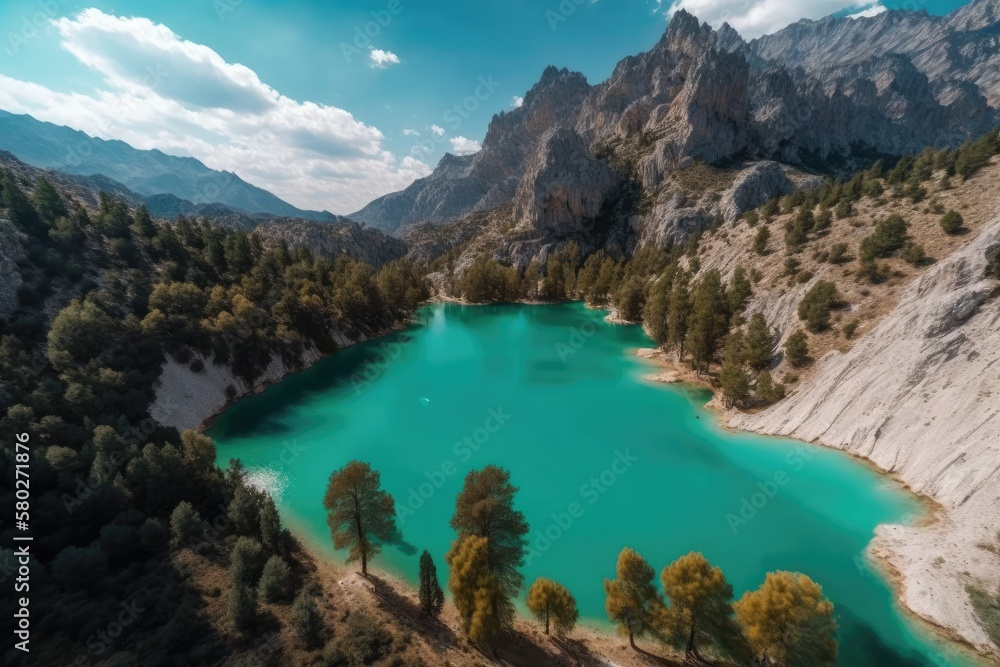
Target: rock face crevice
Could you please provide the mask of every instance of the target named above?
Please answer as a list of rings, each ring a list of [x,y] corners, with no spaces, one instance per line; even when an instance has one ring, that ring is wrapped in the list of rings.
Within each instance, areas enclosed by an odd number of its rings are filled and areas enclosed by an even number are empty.
[[[995,588],[1000,559],[979,545],[995,542],[1000,526],[1000,283],[985,276],[986,249],[1000,242],[1000,216],[966,246],[931,269],[906,290],[896,308],[848,352],[827,354],[808,383],[782,402],[756,415],[736,414],[728,421],[733,427],[818,442],[862,456],[891,473],[917,493],[932,498],[943,507],[943,515],[932,525],[880,527],[872,548],[875,554],[885,557],[903,575],[903,602],[916,613],[954,632],[983,650],[993,645],[976,620],[963,585],[974,580]]]
[[[546,133],[534,155],[527,163],[524,176],[517,190],[514,207],[514,219],[519,225],[560,235],[573,232],[582,220],[595,218],[600,212],[605,198],[613,184],[611,171],[605,163],[593,157],[580,137],[569,128],[557,128]]]

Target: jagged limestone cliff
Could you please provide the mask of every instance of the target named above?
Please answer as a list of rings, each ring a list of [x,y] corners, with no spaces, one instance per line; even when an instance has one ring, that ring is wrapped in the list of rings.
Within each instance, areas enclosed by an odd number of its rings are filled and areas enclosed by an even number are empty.
[[[822,359],[812,377],[790,397],[759,414],[733,414],[728,422],[734,427],[818,442],[868,459],[918,492],[940,503],[943,510],[931,525],[881,527],[871,549],[902,574],[903,600],[910,609],[984,650],[992,645],[977,621],[964,588],[968,582],[995,588],[1000,565],[996,554],[982,547],[993,543],[1000,527],[1000,283],[985,276],[986,249],[1000,242],[1000,220],[997,216],[974,240],[930,269],[906,289],[895,309],[846,353],[831,352]]]

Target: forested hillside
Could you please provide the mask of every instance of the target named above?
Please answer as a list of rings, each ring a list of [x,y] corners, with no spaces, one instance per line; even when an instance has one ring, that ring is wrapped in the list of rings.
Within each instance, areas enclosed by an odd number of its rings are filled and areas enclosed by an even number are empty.
[[[106,194],[92,211],[43,181],[23,183],[6,171],[0,177],[3,248],[15,292],[6,300],[0,332],[0,432],[5,480],[14,481],[14,464],[30,461],[31,563],[32,664],[95,664],[116,655],[147,664],[179,665],[178,654],[191,663],[217,663],[246,648],[253,624],[238,612],[233,636],[220,634],[203,610],[202,597],[213,593],[187,584],[190,573],[176,557],[187,548],[214,562],[229,560],[232,549],[245,549],[284,579],[297,548],[281,526],[271,498],[246,484],[238,464],[224,472],[216,467],[213,442],[197,433],[164,428],[147,413],[165,355],[190,362],[196,372],[204,357],[231,366],[237,375],[252,381],[276,355],[293,369],[307,349],[333,352],[335,332],[379,333],[404,320],[428,295],[422,278],[405,262],[394,262],[379,270],[344,257],[331,261],[315,258],[305,247],[292,252],[280,242],[266,250],[257,238],[184,219],[175,224],[153,221],[145,209],[132,210]],[[4,578],[14,577],[18,562],[7,548],[0,555]],[[30,457],[14,455],[17,434],[29,436]],[[3,485],[4,502],[13,508],[15,488],[13,483]],[[4,595],[4,616],[13,614],[14,599]],[[304,584],[300,567],[295,568],[295,591]],[[3,525],[7,545],[15,526]],[[6,659],[15,662],[20,654],[10,649]]]

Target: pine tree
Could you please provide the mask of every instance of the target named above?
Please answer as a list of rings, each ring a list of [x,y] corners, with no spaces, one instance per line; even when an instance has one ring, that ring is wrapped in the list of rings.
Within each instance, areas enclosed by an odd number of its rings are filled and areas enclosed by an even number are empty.
[[[940,226],[947,234],[952,235],[958,234],[962,229],[964,224],[964,220],[961,214],[954,210],[950,210],[940,219]]]
[[[678,359],[683,360],[690,321],[691,307],[691,300],[689,288],[690,275],[684,271],[679,271],[672,285],[668,306],[669,318],[667,332],[668,344],[670,348],[678,350]]]
[[[298,594],[292,606],[292,620],[297,636],[304,644],[307,649],[313,649],[319,646],[322,642],[324,627],[323,622],[315,603],[314,598],[308,586]]]
[[[616,579],[603,581],[606,598],[606,612],[610,620],[617,624],[620,632],[629,638],[630,646],[636,650],[635,638],[640,638],[654,629],[655,620],[662,611],[663,603],[653,583],[655,575],[653,568],[637,553],[629,548],[625,548],[619,555],[616,567]]]
[[[807,336],[804,331],[798,330],[788,337],[785,344],[785,356],[790,365],[796,368],[804,366],[808,361],[808,355],[809,353]]]
[[[742,312],[748,300],[753,294],[752,286],[745,270],[741,265],[735,269],[732,278],[726,290],[726,297],[728,302],[729,312],[733,317]]]
[[[666,277],[662,277],[651,287],[649,297],[643,309],[643,324],[652,339],[661,347],[668,343],[668,319],[670,291],[673,282]]]
[[[736,616],[755,655],[756,660],[761,664],[794,665],[814,665],[818,667],[833,667],[837,662],[838,642],[836,636],[837,626],[833,616],[834,606],[823,594],[821,587],[804,574],[785,572],[767,573],[764,583],[755,591],[749,591],[733,605]]]
[[[171,534],[175,544],[183,546],[190,545],[205,529],[201,517],[189,502],[181,501],[175,508],[171,514],[170,523]]]
[[[734,591],[719,567],[712,567],[701,553],[692,552],[679,558],[662,570],[660,579],[669,602],[663,615],[665,636],[673,646],[684,649],[686,654],[702,661],[698,645],[710,645],[723,655],[738,657],[744,652],[740,631],[735,621],[731,604]]]
[[[420,558],[419,581],[419,601],[424,612],[437,617],[443,609],[444,601],[444,594],[438,580],[436,568],[430,553],[424,550]]]
[[[517,488],[511,484],[508,471],[491,465],[480,471],[473,470],[466,476],[463,488],[456,500],[456,510],[450,524],[459,536],[446,558],[451,570],[449,587],[463,623],[463,629],[471,640],[483,647],[492,648],[502,634],[511,628],[515,614],[512,601],[522,586],[523,576],[519,571],[526,554],[528,525],[522,513],[514,509],[514,498]]]
[[[798,315],[801,320],[805,320],[810,331],[817,333],[828,329],[830,325],[830,310],[840,301],[840,296],[836,287],[832,282],[820,280],[813,285],[803,298],[798,307]]]
[[[265,563],[258,586],[258,591],[261,599],[265,602],[274,602],[286,598],[290,592],[291,586],[291,572],[289,567],[279,555],[272,555]]]
[[[767,254],[769,239],[770,241],[771,232],[767,226],[762,226],[756,233],[753,244],[753,249],[758,255],[763,256]]]
[[[68,212],[59,194],[47,179],[43,177],[38,180],[32,199],[33,199],[34,207],[41,219],[51,227],[58,218],[68,216]]]
[[[745,342],[743,334],[738,330],[729,335],[725,346],[719,380],[727,408],[742,402],[750,395],[751,377],[745,366],[744,359]]]
[[[518,593],[524,581],[519,569],[523,562],[527,547],[528,525],[522,512],[514,510],[514,497],[519,488],[511,484],[509,472],[497,466],[489,465],[482,469],[469,472],[465,479],[463,487],[456,500],[456,509],[450,524],[460,538],[466,536],[478,536],[487,540],[491,573],[498,579],[506,596],[512,598]]]
[[[577,602],[566,588],[554,581],[544,578],[538,578],[529,589],[526,604],[528,608],[539,621],[544,624],[545,635],[550,633],[550,627],[554,621],[556,633],[563,636],[572,630],[578,618]]]
[[[253,538],[243,536],[238,538],[231,553],[230,578],[235,583],[245,583],[249,585],[256,585],[260,577],[264,562],[264,553],[261,544]]]
[[[504,587],[491,566],[489,538],[467,534],[456,541],[446,557],[446,561],[450,569],[449,587],[459,616],[462,629],[469,640],[486,650],[494,650],[504,633],[512,627],[515,614],[513,604],[504,591]]]
[[[694,367],[699,373],[707,373],[711,362],[715,357],[723,338],[728,331],[729,313],[727,300],[718,270],[711,270],[697,283],[693,291],[690,322],[687,337],[687,346],[691,353]]]
[[[747,364],[750,368],[759,371],[769,366],[776,352],[779,340],[779,336],[777,332],[770,329],[767,324],[763,314],[758,312],[753,315],[747,327],[746,335],[744,339],[744,357]]]
[[[328,512],[328,521],[335,549],[349,549],[348,563],[361,560],[363,575],[367,575],[367,561],[380,552],[382,542],[389,540],[396,528],[395,520],[396,512],[393,497],[381,488],[380,475],[367,464],[359,461],[352,461],[331,475],[324,499],[324,506]]]
[[[761,370],[757,379],[756,393],[764,403],[773,403],[784,398],[786,389],[783,384],[774,382],[772,375],[769,370]]]
[[[270,553],[275,554],[283,552],[283,534],[281,526],[280,519],[274,500],[268,495],[260,511],[260,532],[261,542],[265,549]]]
[[[252,632],[255,626],[257,611],[257,597],[253,588],[248,584],[240,582],[235,582],[230,590],[226,607],[226,617],[231,627],[240,633],[246,635]]]

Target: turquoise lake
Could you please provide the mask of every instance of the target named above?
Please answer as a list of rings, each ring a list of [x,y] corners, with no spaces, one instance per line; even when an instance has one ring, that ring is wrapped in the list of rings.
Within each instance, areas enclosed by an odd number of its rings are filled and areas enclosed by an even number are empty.
[[[852,667],[973,665],[904,615],[886,581],[863,555],[879,523],[918,520],[921,505],[894,483],[840,452],[790,440],[727,432],[703,406],[711,396],[706,391],[655,384],[642,379],[655,369],[634,355],[634,348],[652,346],[640,328],[604,324],[602,312],[571,305],[471,307],[440,303],[421,310],[419,321],[405,330],[342,351],[256,395],[243,398],[217,418],[208,434],[216,440],[220,466],[237,457],[272,491],[287,522],[302,536],[334,557],[321,500],[330,474],[353,458],[367,461],[382,474],[383,487],[395,497],[402,540],[386,547],[373,563],[416,582],[419,552],[428,548],[435,558],[443,586],[448,578],[444,557],[454,536],[448,524],[466,472],[492,463],[507,468],[518,488],[517,505],[531,523],[530,551],[523,571],[527,585],[540,575],[559,580],[576,596],[583,622],[605,624],[602,579],[613,576],[617,554],[626,545],[638,550],[656,570],[694,549],[723,569],[738,595],[760,584],[768,570],[802,571],[817,581],[835,604],[841,639],[840,664]]]

